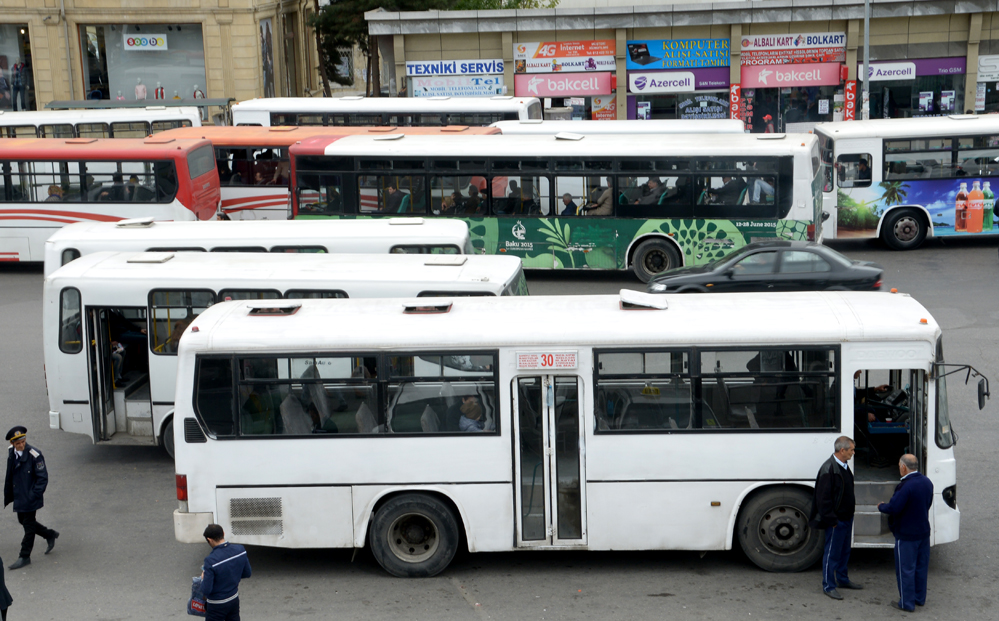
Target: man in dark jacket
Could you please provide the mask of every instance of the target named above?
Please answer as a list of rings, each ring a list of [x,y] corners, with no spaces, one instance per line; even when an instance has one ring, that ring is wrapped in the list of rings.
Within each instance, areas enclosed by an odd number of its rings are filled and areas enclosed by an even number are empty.
[[[847,567],[851,549],[851,537],[856,503],[854,488],[854,478],[848,464],[855,451],[855,441],[842,435],[834,443],[834,453],[820,468],[816,479],[814,499],[810,517],[810,526],[825,529],[825,540],[823,556],[823,592],[831,598],[839,600],[843,599],[836,587],[861,590],[863,586],[849,581]]]
[[[878,510],[889,515],[889,525],[895,537],[895,565],[900,601],[889,604],[894,608],[913,612],[916,605],[923,606],[926,600],[928,564],[930,553],[930,529],[928,513],[933,500],[933,484],[929,479],[917,471],[918,463],[915,455],[907,454],[900,459],[899,468],[901,479],[890,502],[878,504]]]
[[[252,572],[244,546],[226,542],[221,525],[211,524],[205,528],[204,536],[213,550],[205,559],[202,576],[202,591],[206,600],[206,621],[240,621],[239,609],[238,586],[241,579],[250,577]]]
[[[51,552],[59,535],[57,531],[45,527],[36,520],[36,512],[43,507],[43,497],[48,481],[48,472],[42,454],[35,448],[26,443],[26,428],[22,426],[14,426],[5,437],[10,443],[4,490],[4,506],[14,502],[13,508],[24,531],[19,558],[9,567],[12,571],[30,564],[30,556],[36,535],[45,539],[48,543],[45,554]]]

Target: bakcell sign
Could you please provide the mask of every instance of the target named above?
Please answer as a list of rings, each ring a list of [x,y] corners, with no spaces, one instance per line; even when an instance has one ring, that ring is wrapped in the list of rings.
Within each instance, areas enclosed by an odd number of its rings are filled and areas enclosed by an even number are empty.
[[[616,69],[616,62],[615,58],[616,44],[615,40],[600,40],[596,41],[574,41],[519,43],[514,44],[515,73],[542,73],[604,71],[612,71]]]
[[[691,72],[666,72],[644,73],[631,72],[628,77],[629,92],[636,93],[658,93],[681,92],[691,92],[695,90],[695,75]]]
[[[797,86],[813,86],[840,85],[840,65],[836,63],[806,63],[804,64],[743,66],[741,70],[741,87],[746,88],[773,88]]]
[[[740,110],[740,104],[741,84],[731,84],[730,87],[729,101],[730,117],[733,119],[741,119]]]
[[[521,74],[515,76],[515,96],[552,97],[564,97],[594,95],[606,95],[611,93],[611,72],[600,72],[589,74],[539,75]]]
[[[168,49],[167,42],[167,35],[163,34],[151,34],[144,33],[140,34],[123,34],[124,49],[134,51],[164,51]]]
[[[504,61],[500,59],[487,59],[483,60],[452,60],[430,61],[406,61],[406,68],[407,76],[456,75],[479,75],[500,74],[504,73]]]
[[[759,65],[844,62],[845,58],[845,49],[846,37],[845,33],[802,33],[798,34],[745,36],[741,41],[741,65]]]
[[[849,121],[856,120],[856,92],[857,82],[853,80],[845,82],[844,120]]]
[[[869,76],[871,81],[906,80],[913,80],[916,76],[916,65],[912,62],[896,62],[892,63],[869,64]],[[859,65],[857,74],[859,80],[863,81],[863,64]]]

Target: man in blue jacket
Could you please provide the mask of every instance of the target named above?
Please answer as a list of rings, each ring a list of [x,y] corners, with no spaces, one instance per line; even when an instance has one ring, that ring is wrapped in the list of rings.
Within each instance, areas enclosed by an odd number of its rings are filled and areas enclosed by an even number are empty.
[[[205,558],[202,576],[202,591],[206,600],[206,621],[240,621],[239,609],[238,588],[240,580],[251,576],[251,570],[246,551],[242,545],[226,543],[222,527],[217,524],[209,524],[203,534],[212,549],[211,553]]]
[[[929,479],[917,471],[918,463],[915,455],[907,454],[900,459],[899,468],[901,479],[890,502],[878,504],[878,510],[889,515],[889,525],[895,537],[895,565],[900,601],[889,604],[894,608],[912,612],[916,605],[924,606],[926,598],[928,565],[930,553],[930,529],[928,514],[933,498],[933,485]]]
[[[48,472],[42,453],[26,443],[27,429],[23,426],[15,426],[7,433],[6,438],[10,443],[4,489],[4,508],[13,501],[13,508],[24,531],[19,557],[9,568],[13,570],[21,568],[30,564],[30,557],[36,535],[44,538],[47,542],[46,555],[52,550],[59,533],[40,524],[36,519],[36,512],[43,507],[43,495],[46,489],[48,480]]]

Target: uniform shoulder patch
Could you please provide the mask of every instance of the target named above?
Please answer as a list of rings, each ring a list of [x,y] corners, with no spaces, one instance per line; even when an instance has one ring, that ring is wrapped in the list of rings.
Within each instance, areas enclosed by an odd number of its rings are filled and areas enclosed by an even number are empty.
[[[42,455],[36,450],[32,448],[32,449],[29,450],[29,452],[33,457],[38,458]]]

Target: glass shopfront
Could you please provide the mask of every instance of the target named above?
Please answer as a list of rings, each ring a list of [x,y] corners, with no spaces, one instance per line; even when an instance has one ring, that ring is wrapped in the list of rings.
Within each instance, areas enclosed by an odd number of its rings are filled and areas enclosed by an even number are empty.
[[[966,60],[963,56],[953,58],[925,59],[880,63],[870,63],[870,118],[905,118],[962,114],[975,102],[964,102]],[[857,73],[862,76],[862,64]],[[858,83],[858,92],[863,87]]]
[[[80,25],[80,38],[82,49],[84,82],[88,99],[134,100],[179,99],[203,97],[206,90],[205,59],[201,24],[127,24],[123,25]]]
[[[36,110],[36,105],[31,56],[30,36],[27,24],[0,24],[0,110]]]

